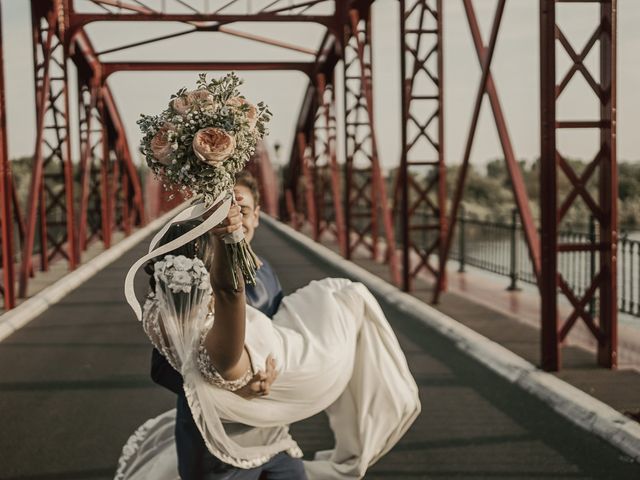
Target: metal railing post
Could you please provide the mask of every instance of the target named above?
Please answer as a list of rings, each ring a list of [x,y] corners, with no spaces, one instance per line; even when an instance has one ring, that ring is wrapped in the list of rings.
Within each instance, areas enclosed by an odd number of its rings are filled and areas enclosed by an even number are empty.
[[[518,258],[517,239],[518,217],[518,211],[515,207],[512,211],[510,234],[510,276],[511,282],[507,289],[510,291],[517,291],[521,289],[517,286],[518,276]]]
[[[465,214],[465,210],[464,205],[460,205],[460,216],[458,217],[459,227],[459,267],[458,272],[461,273],[465,272]]]
[[[590,215],[589,220],[589,240],[592,245],[596,243],[596,223],[594,215]],[[596,268],[596,252],[593,250],[591,250],[590,255],[590,278],[595,278]],[[596,307],[595,294],[589,302],[589,313],[593,318],[596,312]]]

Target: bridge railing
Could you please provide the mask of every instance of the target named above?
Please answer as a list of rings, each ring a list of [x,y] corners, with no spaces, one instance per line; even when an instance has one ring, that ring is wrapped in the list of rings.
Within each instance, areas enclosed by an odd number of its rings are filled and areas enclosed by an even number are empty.
[[[510,222],[481,220],[470,216],[463,211],[457,218],[456,234],[449,259],[459,261],[459,271],[464,271],[467,265],[510,278],[508,289],[517,291],[519,282],[535,284],[536,280],[526,246],[522,227],[518,221],[515,211]],[[640,239],[633,239],[623,232],[618,243],[618,308],[620,312],[640,317]],[[583,295],[599,269],[599,256],[597,252],[574,251],[562,253],[559,257],[559,271],[577,294]],[[560,242],[589,244],[598,242],[598,234],[595,222],[592,218],[586,226],[572,226],[559,232]],[[590,313],[596,313],[594,301],[590,305]]]

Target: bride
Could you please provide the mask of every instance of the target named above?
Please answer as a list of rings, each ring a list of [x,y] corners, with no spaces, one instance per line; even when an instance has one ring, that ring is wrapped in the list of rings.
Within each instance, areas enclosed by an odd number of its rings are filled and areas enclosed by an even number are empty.
[[[241,229],[241,214],[227,202],[212,215],[204,214],[205,221],[182,238],[156,248],[170,227],[166,226],[152,242],[149,254],[135,263],[127,277],[127,298],[138,315],[140,310],[132,290],[133,277],[140,266],[150,258],[153,263],[152,285],[142,310],[143,327],[152,342],[183,377],[185,393],[196,424],[209,451],[224,462],[242,469],[255,468],[282,452],[299,457],[303,454],[284,426],[325,411],[335,438],[334,449],[316,453],[313,461],[304,462],[308,479],[362,478],[369,467],[393,447],[407,430],[420,412],[418,390],[396,338],[376,300],[364,285],[335,277],[315,281],[284,298],[273,320],[246,304],[244,288],[234,288],[230,265],[220,233]],[[120,458],[116,479],[179,480],[173,432],[175,409],[144,423],[129,439]],[[247,398],[238,392],[273,360],[278,374],[267,395]],[[238,424],[259,428],[260,434],[248,441],[227,430]],[[191,206],[172,222],[204,213]]]

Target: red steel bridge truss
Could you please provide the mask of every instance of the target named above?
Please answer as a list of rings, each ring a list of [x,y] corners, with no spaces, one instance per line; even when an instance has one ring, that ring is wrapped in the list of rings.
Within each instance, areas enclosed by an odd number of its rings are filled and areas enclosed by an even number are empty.
[[[401,104],[401,151],[398,171],[388,183],[382,172],[374,118],[371,0],[199,0],[31,0],[37,123],[30,194],[26,205],[19,205],[8,161],[3,78],[0,74],[0,180],[4,308],[14,307],[16,295],[24,297],[35,269],[46,270],[53,259],[64,259],[72,270],[80,263],[81,254],[92,241],[100,241],[108,248],[117,229],[128,233],[146,220],[140,179],[109,84],[108,76],[120,71],[298,71],[309,79],[291,142],[291,154],[281,187],[277,182],[264,147],[259,150],[253,170],[262,180],[266,208],[319,241],[334,240],[346,259],[365,254],[388,264],[392,281],[409,292],[419,274],[433,278],[435,303],[446,288],[446,263],[453,239],[482,104],[486,97],[491,108],[541,297],[541,364],[547,371],[561,368],[560,346],[573,326],[583,320],[598,341],[598,364],[613,369],[616,365],[616,243],[616,0],[591,0],[601,11],[590,38],[582,50],[571,43],[556,20],[556,10],[576,8],[576,0],[535,0],[540,7],[541,153],[541,197],[539,226],[535,221],[491,68],[507,0],[497,0],[490,34],[483,39],[475,9],[477,0],[459,0],[464,8],[481,72],[463,156],[453,190],[447,197],[444,135],[443,0],[399,0]],[[103,55],[198,32],[215,32],[303,54],[307,61],[103,61]],[[115,32],[137,22],[179,22],[186,29],[99,52],[93,47],[85,27],[96,22],[109,22]],[[235,28],[238,22],[276,22],[284,32],[289,25],[304,23],[321,26],[325,34],[316,49]],[[589,287],[582,297],[571,290],[559,271],[559,256],[572,251],[595,251],[599,262]],[[597,243],[561,244],[557,230],[566,212],[581,200],[598,221]],[[568,85],[582,75],[600,106],[598,118],[560,118],[555,107]],[[600,146],[586,170],[577,173],[557,146],[557,137],[571,130],[587,131],[598,137]],[[593,48],[600,50],[599,72],[590,72],[584,61]],[[557,71],[556,53],[563,50],[572,61],[568,72]],[[560,174],[570,180],[572,192],[560,199],[556,185]],[[574,309],[566,319],[558,314],[558,296],[564,296]],[[71,135],[80,138],[80,159],[72,162]],[[77,77],[77,98],[70,98],[69,76]],[[78,108],[79,125],[71,125],[69,113],[72,104]],[[587,184],[597,184],[598,196],[590,195]],[[344,131],[344,142],[338,143],[338,129]],[[598,302],[595,316],[588,305]],[[336,98],[343,99],[342,109],[337,109]],[[280,189],[280,209],[276,190]]]

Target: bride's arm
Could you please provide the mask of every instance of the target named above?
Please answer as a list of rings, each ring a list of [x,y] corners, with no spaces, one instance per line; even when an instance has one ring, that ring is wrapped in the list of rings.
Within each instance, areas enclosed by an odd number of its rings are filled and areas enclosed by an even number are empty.
[[[211,230],[211,240],[214,246],[214,257],[210,271],[210,275],[215,301],[215,319],[212,327],[207,334],[204,341],[205,348],[210,357],[212,364],[223,378],[230,380],[238,379],[244,375],[251,366],[249,357],[244,348],[245,336],[245,329],[246,301],[242,276],[238,271],[239,281],[238,290],[234,289],[231,269],[225,249],[225,245],[220,236],[234,231],[242,227],[242,218],[239,207],[234,205],[231,208],[224,225]]]

